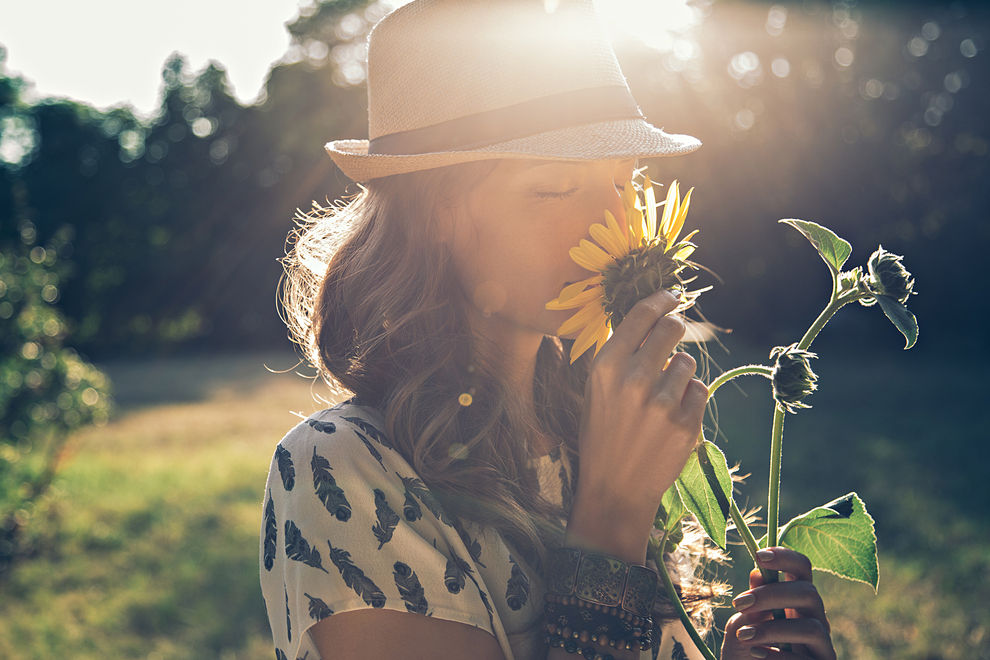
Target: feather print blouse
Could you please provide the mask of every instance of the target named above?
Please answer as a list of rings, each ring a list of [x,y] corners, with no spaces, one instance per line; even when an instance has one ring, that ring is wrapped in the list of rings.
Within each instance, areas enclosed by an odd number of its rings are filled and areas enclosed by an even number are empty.
[[[275,448],[264,496],[259,552],[261,585],[278,660],[321,659],[307,632],[318,621],[351,610],[381,608],[450,620],[483,629],[496,638],[507,660],[542,660],[548,651],[542,641],[543,578],[494,531],[453,518],[441,508],[440,503],[383,435],[381,414],[376,409],[345,403],[314,414],[293,428]],[[643,660],[700,658],[679,621],[665,624],[658,647],[642,653]],[[570,492],[568,473],[557,453],[535,461],[542,492],[549,500],[566,503]]]

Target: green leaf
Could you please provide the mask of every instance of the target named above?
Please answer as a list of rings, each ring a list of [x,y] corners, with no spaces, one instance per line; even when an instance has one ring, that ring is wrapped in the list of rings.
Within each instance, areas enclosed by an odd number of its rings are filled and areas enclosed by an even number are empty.
[[[879,573],[874,522],[857,494],[852,492],[825,505],[814,509],[789,521],[780,532],[779,544],[802,553],[810,559],[814,569],[827,572],[852,581],[865,582],[877,590]]]
[[[677,490],[676,484],[672,484],[670,488],[664,493],[657,515],[655,526],[661,530],[673,530],[679,527],[678,523],[683,519],[687,512],[683,502]]]
[[[705,532],[720,548],[725,549],[726,541],[726,520],[729,514],[729,501],[732,485],[724,454],[712,442],[704,441],[702,445],[692,454],[675,484],[685,507],[695,515]]]
[[[670,488],[665,492],[658,510],[655,522],[655,528],[666,532],[667,542],[662,552],[672,552],[683,539],[681,522],[688,513],[675,484],[672,484]]]
[[[883,312],[893,324],[904,336],[906,340],[906,344],[903,350],[908,350],[916,343],[919,331],[919,327],[915,316],[905,306],[889,296],[877,295],[876,299]]]
[[[843,265],[852,252],[851,244],[838,236],[826,227],[813,222],[796,219],[783,219],[778,222],[790,225],[798,230],[812,243],[832,272],[836,277]]]

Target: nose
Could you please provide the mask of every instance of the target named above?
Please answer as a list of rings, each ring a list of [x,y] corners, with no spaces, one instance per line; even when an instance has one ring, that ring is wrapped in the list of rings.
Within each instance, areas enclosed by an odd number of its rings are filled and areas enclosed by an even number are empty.
[[[623,188],[631,186],[631,181],[622,181],[617,178],[611,180],[610,185],[603,187],[602,208],[609,210],[621,226],[625,226],[626,220],[623,199],[623,195],[629,193],[624,193]]]

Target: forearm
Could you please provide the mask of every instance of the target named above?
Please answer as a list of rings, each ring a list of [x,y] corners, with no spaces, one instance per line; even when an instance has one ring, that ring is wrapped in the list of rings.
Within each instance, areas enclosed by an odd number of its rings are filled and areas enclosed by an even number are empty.
[[[576,498],[567,527],[564,542],[566,546],[590,550],[610,555],[632,564],[644,565],[649,535],[649,525],[631,516],[616,516],[615,510],[604,507],[601,498],[583,497],[579,494]],[[622,651],[605,647],[598,647],[599,652],[611,654],[617,660],[640,660],[639,650]],[[581,655],[568,654],[563,649],[555,648],[549,651],[548,660],[573,660]]]

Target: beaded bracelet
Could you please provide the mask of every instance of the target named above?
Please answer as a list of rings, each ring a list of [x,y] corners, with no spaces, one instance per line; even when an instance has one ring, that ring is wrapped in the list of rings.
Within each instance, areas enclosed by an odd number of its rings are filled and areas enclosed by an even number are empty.
[[[558,635],[566,641],[573,640],[575,644],[592,643],[618,650],[649,650],[653,644],[653,622],[649,619],[639,625],[633,625],[630,621],[622,620],[610,613],[600,612],[549,602],[545,605],[546,619],[545,631],[550,635]]]
[[[566,653],[573,654],[578,654],[587,660],[615,660],[614,656],[609,653],[602,653],[597,651],[594,646],[588,646],[581,648],[575,640],[566,640],[560,635],[546,635],[544,642],[551,648],[563,648]]]
[[[559,638],[564,649],[573,648],[569,653],[580,653],[588,657],[585,651],[594,652],[594,647],[579,649],[577,644],[589,641],[618,650],[650,650],[653,640],[652,610],[659,586],[659,577],[655,571],[643,566],[631,565],[611,556],[565,547],[552,552],[549,564],[548,586],[545,604],[547,640]]]

